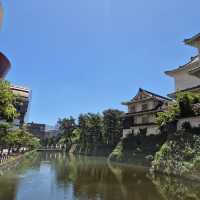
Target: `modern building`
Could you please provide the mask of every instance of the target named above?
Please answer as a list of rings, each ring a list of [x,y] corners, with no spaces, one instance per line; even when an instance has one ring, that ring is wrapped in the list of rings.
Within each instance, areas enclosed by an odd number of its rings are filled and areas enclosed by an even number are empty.
[[[152,135],[159,134],[160,132],[156,122],[156,113],[161,112],[167,108],[168,104],[171,100],[171,99],[156,94],[140,88],[136,96],[131,99],[131,100],[127,102],[123,102],[122,104],[127,106],[129,111],[125,114],[124,118],[124,122],[123,137],[124,137],[128,134],[132,133],[135,135],[142,133],[146,135]]]
[[[55,137],[59,134],[59,131],[57,127],[55,126],[46,125],[45,129],[46,135],[48,138]]]
[[[16,101],[15,106],[17,110],[18,114],[19,112],[19,116],[15,121],[15,125],[22,125],[28,121],[29,112],[31,100],[31,90],[30,90],[27,88],[20,86],[13,85],[12,84],[11,89],[16,96]]]
[[[0,51],[0,79],[6,78],[5,77],[9,70],[11,66],[11,64],[7,57],[2,53]]]
[[[19,114],[19,116],[14,122],[15,125],[18,126],[22,125],[27,121],[29,110],[31,99],[31,90],[21,86],[12,85],[11,88],[11,89],[16,96],[16,102],[15,106]],[[4,79],[8,72],[11,67],[11,64],[9,60],[4,54],[0,52],[0,79]],[[0,26],[1,26],[3,19],[3,9],[0,1]]]
[[[32,122],[33,123],[27,123],[26,126],[28,131],[35,136],[42,140],[49,138],[54,137],[58,135],[58,130],[54,127],[49,126],[45,124],[36,123]]]
[[[0,53],[0,79],[4,78],[5,77],[7,73],[10,68],[11,65],[10,62],[6,56],[1,52]],[[0,29],[2,24],[3,18],[3,8],[1,2],[0,3]]]
[[[179,91],[183,91],[200,92],[200,33],[196,35],[189,39],[185,39],[184,42],[187,45],[189,45],[198,49],[198,55],[191,57],[190,61],[182,66],[179,67],[175,69],[168,71],[165,72],[165,75],[166,74],[174,79],[175,85],[175,91],[172,93],[168,95],[171,97],[175,97],[176,92]]]
[[[27,130],[36,137],[37,137],[42,140],[43,139],[47,138],[47,136],[45,130],[46,125],[44,124],[37,123],[31,122],[33,123],[27,123]]]

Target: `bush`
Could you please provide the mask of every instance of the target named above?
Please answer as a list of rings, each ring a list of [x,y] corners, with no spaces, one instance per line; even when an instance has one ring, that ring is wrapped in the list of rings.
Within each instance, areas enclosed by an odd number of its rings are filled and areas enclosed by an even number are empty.
[[[117,159],[118,160],[120,160],[122,158],[123,152],[123,146],[121,142],[116,146],[116,147],[111,154],[111,156]]]
[[[180,131],[170,137],[171,138],[167,140],[156,154],[152,163],[152,171],[165,173],[169,175],[176,175],[180,176],[182,175],[186,175],[189,173],[191,173],[198,168],[199,170],[200,168],[200,137],[196,135],[192,135],[191,132]]]
[[[200,95],[191,93],[189,92],[179,92],[176,97],[176,101],[169,104],[168,108],[166,111],[158,113],[156,119],[159,126],[162,127],[170,123],[171,122],[178,120],[179,118],[186,117],[196,116],[196,115],[200,114],[200,110],[199,106],[196,106],[195,108],[194,104],[200,103]]]

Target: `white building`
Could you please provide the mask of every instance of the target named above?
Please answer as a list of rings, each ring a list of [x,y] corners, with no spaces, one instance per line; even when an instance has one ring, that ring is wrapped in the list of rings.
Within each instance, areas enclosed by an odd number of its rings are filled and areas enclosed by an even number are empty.
[[[161,112],[167,108],[168,104],[171,100],[171,99],[164,97],[148,91],[140,88],[136,96],[131,99],[131,100],[127,102],[123,102],[122,104],[128,106],[128,113],[125,114],[124,118],[124,122],[123,137],[124,137],[128,134],[132,133],[136,135],[140,133],[144,133],[146,135],[152,135],[159,134],[160,132],[158,125],[157,127],[156,118],[156,113]]]
[[[173,70],[167,71],[165,73],[173,78],[174,78],[175,86],[175,90],[176,91],[171,94],[168,95],[171,97],[175,97],[177,91],[188,91],[196,93],[200,93],[200,33],[196,35],[189,39],[185,39],[184,42],[187,45],[189,45],[198,49],[198,54],[194,57],[192,57],[188,63]],[[200,116],[194,116],[196,117],[192,117],[179,119],[177,126],[178,130],[180,130],[185,121],[190,123],[192,127],[199,127],[200,125]],[[195,105],[193,106],[199,106],[199,104]]]
[[[194,57],[191,58],[189,62],[184,65],[172,70],[164,72],[167,74],[167,75],[173,78],[174,78],[175,86],[175,91],[171,94],[168,96],[173,97],[174,97],[176,92],[179,91],[185,91],[200,92],[200,34],[198,34],[193,37],[189,39],[184,40],[185,44],[189,45],[198,49],[198,55]]]
[[[30,89],[20,86],[13,85],[12,84],[11,89],[16,96],[17,97],[16,100],[15,106],[17,110],[17,112],[21,115],[15,121],[16,126],[17,125],[21,125],[27,122],[28,120],[28,119],[30,108],[32,93]]]

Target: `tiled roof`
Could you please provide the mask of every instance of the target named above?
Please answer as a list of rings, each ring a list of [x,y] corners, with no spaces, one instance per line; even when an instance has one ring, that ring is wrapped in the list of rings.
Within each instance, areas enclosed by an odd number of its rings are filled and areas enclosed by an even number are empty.
[[[188,39],[186,39],[184,40],[185,44],[191,45],[192,42],[196,40],[200,40],[200,33],[199,33],[194,36]]]
[[[199,62],[199,56],[197,55],[198,56],[191,57],[190,61],[183,65],[178,67],[178,68],[172,70],[166,71],[165,70],[165,74],[170,75],[171,75],[171,73],[179,71],[183,69],[189,65],[196,62]]]
[[[161,101],[171,101],[173,100],[164,96],[159,95],[149,91],[145,90],[141,88],[140,87],[138,93],[143,92],[150,96],[151,97],[153,97]],[[136,96],[131,99],[131,100],[127,102],[124,102],[121,104],[126,105],[130,104],[135,101],[135,98],[137,95]]]
[[[141,91],[145,91],[144,92],[149,94],[153,96],[164,100],[171,101],[171,99],[160,95],[154,93],[143,89],[141,87],[140,89]]]

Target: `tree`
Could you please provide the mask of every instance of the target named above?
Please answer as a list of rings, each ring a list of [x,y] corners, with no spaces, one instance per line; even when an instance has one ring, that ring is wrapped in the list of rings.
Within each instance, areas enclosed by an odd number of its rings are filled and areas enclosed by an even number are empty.
[[[87,137],[87,141],[90,143],[101,143],[103,142],[102,131],[103,124],[102,122],[102,118],[100,114],[88,113],[88,122],[87,124],[88,128]]]
[[[4,80],[0,80],[0,117],[5,120],[9,122],[12,122],[18,115],[15,107],[14,106],[15,100],[15,96],[12,91],[10,87],[10,83],[9,82]]]
[[[194,115],[194,110],[193,112],[192,106],[194,98],[194,97],[192,93],[185,92],[182,92],[178,93],[176,100],[179,106],[180,112],[180,116],[183,117],[189,117]]]
[[[123,120],[122,116],[124,112],[114,109],[108,109],[103,112],[103,118],[104,136],[105,140],[107,144],[115,145],[119,142],[121,137],[122,137],[123,124]]]
[[[65,139],[65,144],[67,144],[69,142],[71,146],[72,142],[72,138],[73,132],[76,127],[75,119],[72,117],[69,118],[59,119],[58,122],[58,126],[61,133],[61,137],[64,137]]]
[[[168,105],[168,109],[166,111],[158,113],[156,119],[159,126],[162,127],[171,122],[173,122],[179,119],[179,118],[195,116],[200,114],[200,112],[197,105],[197,109],[194,104],[200,103],[200,95],[189,92],[178,92],[176,96],[176,101],[173,102]]]
[[[87,141],[88,125],[88,119],[89,121],[88,116],[87,114],[80,114],[78,120],[78,125],[80,132],[80,143],[84,145],[86,145]]]
[[[9,148],[9,152],[11,148],[17,148],[19,151],[20,147],[27,147],[31,149],[39,147],[39,139],[35,138],[32,134],[28,133],[24,128],[20,128],[15,130],[10,131],[2,137],[1,141]]]

